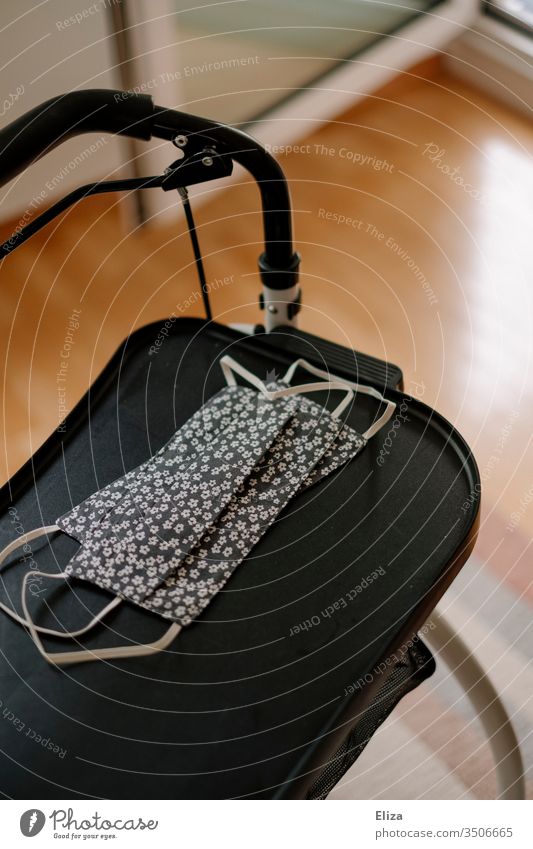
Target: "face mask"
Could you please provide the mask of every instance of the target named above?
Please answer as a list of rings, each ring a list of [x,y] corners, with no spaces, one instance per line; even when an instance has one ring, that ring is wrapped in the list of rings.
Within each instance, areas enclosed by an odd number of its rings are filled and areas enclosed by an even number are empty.
[[[219,519],[184,560],[179,569],[171,574],[162,586],[146,599],[143,606],[185,626],[197,618],[278,517],[293,497],[329,473],[333,465],[341,462],[334,448],[343,424],[312,402],[303,398],[273,401],[274,405],[281,403],[294,411],[289,424],[281,431],[264,456],[236,492]],[[351,438],[344,441],[344,458],[352,458],[366,445],[363,438],[351,431]],[[322,465],[327,451],[332,454],[327,467]]]
[[[175,469],[191,462],[211,441],[215,436],[219,435],[240,415],[254,415],[257,403],[257,393],[248,388],[239,386],[231,386],[221,390],[190,418],[154,456],[142,464],[93,494],[60,518],[57,523],[62,530],[80,542],[84,541],[87,535],[95,531],[98,524],[112,508],[116,507],[128,492],[135,499],[146,478],[159,476],[160,480],[169,479]]]
[[[362,437],[337,418],[351,400],[354,386],[382,398],[375,390],[335,379],[299,360],[280,383],[267,386],[228,357],[221,362],[229,386],[207,404],[151,460],[94,495],[58,521],[58,525],[35,532],[32,537],[59,527],[83,543],[62,574],[48,577],[74,576],[88,580],[174,622],[162,639],[149,645],[47,654],[36,632],[65,636],[80,636],[121,600],[116,598],[86,627],[72,634],[35,627],[28,613],[24,591],[28,578],[42,573],[28,573],[23,584],[23,618],[14,616],[27,626],[43,656],[54,663],[149,654],[167,647],[182,627],[197,618],[297,492],[309,487],[358,453],[373,434],[391,416],[395,406],[388,401],[386,413]],[[327,389],[343,389],[347,396],[332,414],[300,394]],[[294,369],[300,365],[323,379],[319,383],[296,387],[289,386]],[[235,372],[253,384],[259,392],[235,385]],[[25,540],[18,540],[4,551],[3,558]]]

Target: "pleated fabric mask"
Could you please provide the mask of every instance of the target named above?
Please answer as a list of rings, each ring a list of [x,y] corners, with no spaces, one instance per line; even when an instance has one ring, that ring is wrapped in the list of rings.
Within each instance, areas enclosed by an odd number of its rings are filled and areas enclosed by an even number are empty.
[[[82,544],[62,573],[47,576],[55,579],[79,577],[113,593],[116,598],[85,627],[75,632],[55,631],[35,625],[28,611],[25,592],[28,579],[44,573],[33,571],[24,577],[22,593],[23,618],[2,604],[1,608],[27,627],[42,655],[51,663],[64,664],[86,660],[120,658],[150,654],[168,647],[180,630],[198,617],[294,497],[357,455],[369,439],[391,416],[395,406],[372,389],[332,377],[302,361],[293,364],[282,382],[266,384],[227,356],[220,361],[229,385],[211,399],[148,461],[97,492],[57,520],[56,524],[29,533],[28,539],[57,530],[64,531]],[[154,643],[101,649],[47,653],[38,634],[76,637],[88,631],[124,598],[173,622],[163,637]],[[385,401],[387,411],[361,436],[338,418],[352,399],[354,386]],[[305,396],[303,392],[343,389],[346,397],[332,414]],[[299,365],[322,379],[317,383],[290,387],[290,379]],[[24,541],[20,537],[0,554],[0,562]],[[254,389],[236,385],[235,373],[251,383]]]

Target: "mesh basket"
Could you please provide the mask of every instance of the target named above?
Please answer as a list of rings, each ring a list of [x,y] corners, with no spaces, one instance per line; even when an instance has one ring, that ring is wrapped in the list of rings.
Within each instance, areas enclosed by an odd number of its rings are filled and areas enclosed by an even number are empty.
[[[430,651],[417,636],[400,658],[395,661],[384,683],[366,710],[314,782],[307,795],[308,799],[325,799],[349,768],[353,765],[364,749],[372,736],[403,697],[432,675],[435,669],[435,661]]]

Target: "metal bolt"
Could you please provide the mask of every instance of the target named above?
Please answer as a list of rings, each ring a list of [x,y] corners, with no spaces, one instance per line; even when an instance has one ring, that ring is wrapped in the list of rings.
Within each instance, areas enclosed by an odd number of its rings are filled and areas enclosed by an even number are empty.
[[[204,166],[208,167],[213,165],[213,158],[210,156],[204,156],[201,161]]]
[[[276,307],[272,304],[271,303],[268,307],[268,311],[272,314],[277,314],[278,311]]]
[[[188,139],[186,135],[180,134],[176,136],[175,136],[173,140],[173,143],[176,147],[181,148],[185,147],[188,143]]]

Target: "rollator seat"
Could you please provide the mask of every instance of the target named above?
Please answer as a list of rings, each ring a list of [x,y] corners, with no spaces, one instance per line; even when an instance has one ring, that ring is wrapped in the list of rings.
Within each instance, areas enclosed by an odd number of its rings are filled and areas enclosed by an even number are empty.
[[[400,369],[297,331],[246,336],[228,327],[198,319],[178,319],[160,343],[161,322],[139,330],[128,339],[66,421],[2,490],[1,546],[34,527],[49,524],[86,497],[152,456],[201,405],[225,384],[218,360],[227,353],[262,378],[285,370],[299,355],[349,380],[372,383],[398,405],[395,416],[351,463],[294,499],[199,619],[181,632],[169,649],[153,657],[55,667],[44,662],[26,631],[6,616],[0,615],[0,751],[3,794],[17,798],[131,798],[324,797],[403,694],[433,672],[434,661],[417,633],[472,550],[478,517],[479,476],[473,456],[461,436],[442,416],[400,390]],[[59,587],[44,580],[32,590],[31,604],[41,624],[58,627],[51,610],[65,623],[79,626],[109,601],[109,595],[80,579]],[[81,642],[88,647],[157,640],[165,627],[160,618],[125,602]],[[20,551],[4,574],[4,593],[19,610],[20,581],[28,567],[60,572],[77,546],[63,535],[34,543],[30,554]],[[362,433],[377,415],[377,401],[359,393],[346,421]],[[49,638],[46,646],[63,649],[62,641]]]

